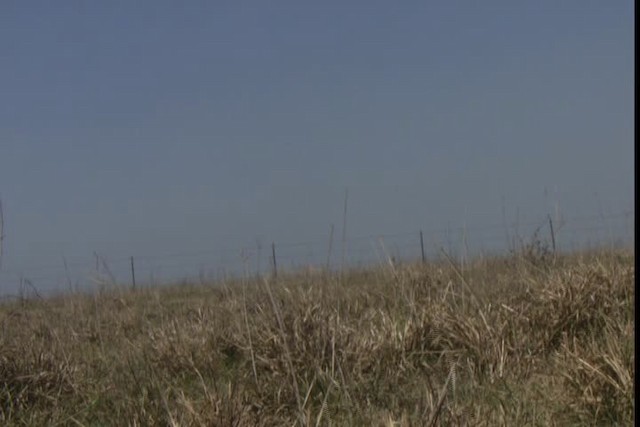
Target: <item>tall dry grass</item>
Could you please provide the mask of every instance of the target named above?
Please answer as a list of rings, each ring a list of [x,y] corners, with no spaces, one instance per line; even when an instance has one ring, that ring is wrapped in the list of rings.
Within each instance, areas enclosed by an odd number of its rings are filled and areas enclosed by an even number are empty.
[[[97,294],[17,301],[0,306],[0,422],[4,425],[208,425],[220,426],[341,425],[420,426],[425,425],[631,425],[633,421],[634,373],[634,254],[623,251],[551,257],[531,253],[505,258],[477,259],[462,269],[452,261],[425,265],[389,265],[349,273],[342,277],[321,273],[280,274],[276,282],[250,280],[224,284],[187,285],[132,291],[114,290]]]

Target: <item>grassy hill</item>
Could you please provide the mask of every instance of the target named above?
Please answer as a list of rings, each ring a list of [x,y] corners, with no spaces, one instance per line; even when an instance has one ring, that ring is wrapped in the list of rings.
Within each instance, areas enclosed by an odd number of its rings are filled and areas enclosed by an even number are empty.
[[[185,284],[134,291],[114,288],[94,294],[11,301],[0,306],[0,423],[4,425],[312,425],[414,426],[431,425],[632,425],[634,362],[634,254],[627,251],[603,251],[554,257],[533,252],[504,258],[477,259],[463,267],[451,261],[421,265],[389,265],[337,275],[310,271],[279,275],[277,280],[254,279],[206,285]]]

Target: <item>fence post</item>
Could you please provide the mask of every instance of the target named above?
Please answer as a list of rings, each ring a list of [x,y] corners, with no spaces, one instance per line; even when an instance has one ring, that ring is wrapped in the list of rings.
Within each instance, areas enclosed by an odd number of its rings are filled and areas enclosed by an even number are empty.
[[[552,241],[552,247],[554,255],[556,255],[556,246],[555,235],[552,220],[552,219],[549,213],[548,218],[548,220],[550,228],[550,232]]]
[[[421,255],[422,263],[424,264],[426,263],[426,259],[425,255],[423,237],[423,232],[424,231],[420,230],[420,239],[421,251]]]
[[[260,270],[261,252],[262,246],[260,240],[256,238],[257,256],[256,276],[256,278],[259,278],[260,276]]]
[[[330,230],[329,241],[328,251],[326,265],[326,271],[329,272],[330,270],[330,264],[332,251],[333,241],[334,228],[334,224],[331,224]]]
[[[344,273],[345,262],[346,256],[346,236],[347,214],[348,190],[346,187],[345,191],[344,206],[343,215],[342,238],[342,250],[341,273],[341,278],[343,277]]]
[[[99,275],[99,257],[95,250],[94,252],[93,250],[93,254],[95,259],[95,265],[96,275],[100,276]]]
[[[277,278],[277,264],[275,248],[275,244],[276,243],[272,242],[272,256],[273,268],[273,272],[274,278]]]
[[[131,265],[132,283],[132,289],[135,290],[136,288],[135,272],[134,261],[134,257],[132,256],[130,257]]]

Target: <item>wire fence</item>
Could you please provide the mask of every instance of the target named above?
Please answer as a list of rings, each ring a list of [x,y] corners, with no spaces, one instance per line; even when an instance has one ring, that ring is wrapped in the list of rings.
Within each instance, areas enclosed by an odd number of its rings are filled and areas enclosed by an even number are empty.
[[[538,243],[562,253],[604,246],[613,247],[634,247],[634,215],[630,212],[605,215],[580,216],[562,219],[545,216],[535,221],[508,224],[502,223],[416,230],[406,230],[402,232],[352,236],[343,241],[335,235],[299,242],[279,242],[257,243],[200,251],[191,251],[110,257],[106,254],[94,253],[84,259],[68,262],[64,259],[57,265],[34,266],[18,271],[7,269],[0,270],[0,297],[22,295],[27,292],[41,295],[72,290],[90,291],[106,284],[145,287],[176,281],[214,282],[226,278],[247,275],[262,275],[303,268],[338,270],[342,268],[363,267],[392,259],[400,262],[439,259],[443,250],[454,259],[464,260],[483,254],[502,254],[521,249],[525,245]]]

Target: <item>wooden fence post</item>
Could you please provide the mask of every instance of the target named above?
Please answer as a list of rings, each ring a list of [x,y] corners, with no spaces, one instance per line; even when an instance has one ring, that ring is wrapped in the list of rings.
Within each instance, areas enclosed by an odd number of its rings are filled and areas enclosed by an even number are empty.
[[[343,215],[342,238],[342,250],[341,273],[341,279],[344,274],[344,270],[346,257],[346,236],[347,214],[348,192],[348,188],[346,188],[345,191],[344,206]]]
[[[276,243],[272,242],[272,256],[273,268],[273,272],[274,278],[277,278],[277,264],[275,248],[275,244]]]
[[[328,251],[326,265],[326,271],[329,272],[330,270],[330,264],[332,251],[333,241],[334,228],[334,224],[331,224],[330,230],[329,241]]]
[[[552,241],[552,247],[554,255],[556,254],[556,243],[554,230],[551,216],[549,214],[548,216],[548,220],[550,228],[550,232]]]
[[[132,283],[132,289],[135,290],[136,288],[135,270],[134,263],[134,258],[132,255],[130,258],[131,265]]]

